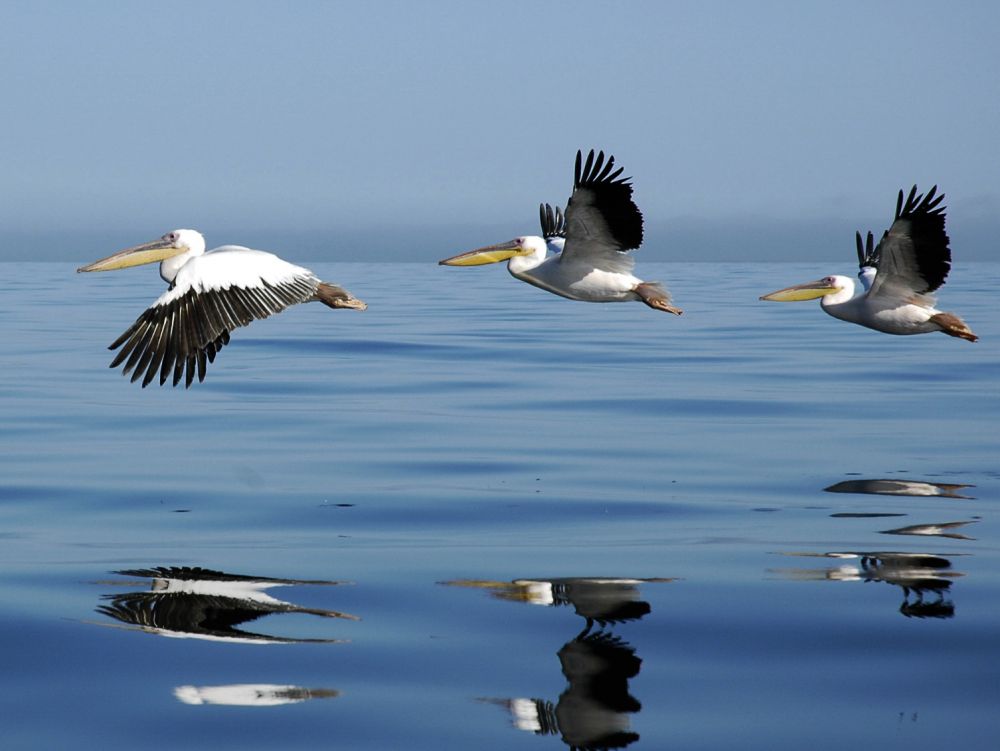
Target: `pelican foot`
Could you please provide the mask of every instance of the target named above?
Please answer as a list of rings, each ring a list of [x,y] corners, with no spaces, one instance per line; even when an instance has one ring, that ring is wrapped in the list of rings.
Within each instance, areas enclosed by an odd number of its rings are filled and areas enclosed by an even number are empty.
[[[684,312],[682,310],[669,304],[669,296],[660,284],[645,282],[636,286],[634,290],[643,302],[648,306],[657,310],[671,313],[675,315],[680,315]]]

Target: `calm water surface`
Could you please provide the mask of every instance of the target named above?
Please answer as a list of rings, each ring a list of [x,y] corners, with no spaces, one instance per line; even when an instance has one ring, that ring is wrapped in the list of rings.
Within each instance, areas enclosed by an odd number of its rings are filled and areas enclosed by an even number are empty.
[[[3,748],[131,748],[556,749],[995,748],[1000,727],[1000,529],[996,507],[1000,482],[1000,325],[995,306],[1000,264],[959,264],[944,290],[942,307],[962,313],[983,340],[975,345],[943,336],[889,337],[832,320],[811,304],[758,303],[759,294],[829,272],[850,272],[850,264],[644,265],[646,277],[666,279],[685,315],[677,319],[640,306],[574,304],[513,281],[502,269],[442,269],[433,265],[315,264],[315,270],[370,302],[367,313],[304,306],[237,332],[202,383],[189,389],[139,388],[109,369],[108,345],[163,289],[154,269],[82,277],[63,264],[0,264],[2,450],[0,454],[0,635],[4,662],[0,740]]]

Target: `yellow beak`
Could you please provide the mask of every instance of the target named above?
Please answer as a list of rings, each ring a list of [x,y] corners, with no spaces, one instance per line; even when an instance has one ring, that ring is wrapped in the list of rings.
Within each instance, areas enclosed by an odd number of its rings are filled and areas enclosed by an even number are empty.
[[[490,264],[506,260],[518,255],[528,255],[534,251],[521,246],[516,240],[489,246],[466,252],[450,258],[439,261],[439,265],[460,266],[470,266]]]
[[[838,288],[831,286],[824,280],[817,280],[781,289],[760,297],[759,300],[786,302],[812,300],[838,291]]]
[[[87,272],[116,270],[161,261],[180,254],[189,250],[184,246],[178,247],[166,240],[161,239],[129,248],[77,269],[78,272]]]

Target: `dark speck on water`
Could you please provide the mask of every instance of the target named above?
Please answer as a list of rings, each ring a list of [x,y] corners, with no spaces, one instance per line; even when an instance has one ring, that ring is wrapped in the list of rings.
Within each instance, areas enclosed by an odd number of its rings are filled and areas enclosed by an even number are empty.
[[[465,270],[413,264],[314,264],[315,271],[369,302],[366,313],[303,305],[239,331],[192,389],[139,388],[110,368],[107,347],[163,289],[155,272],[78,276],[71,264],[2,264],[0,498],[0,632],[4,640],[3,749],[100,747],[104,749],[561,749],[993,749],[1000,734],[997,617],[1000,594],[1000,430],[1000,323],[994,303],[1000,264],[957,264],[940,297],[982,336],[977,345],[938,335],[891,337],[833,320],[812,304],[773,306],[757,302],[761,292],[827,272],[825,264],[644,264],[647,277],[665,280],[686,314],[678,319],[637,304],[576,304],[517,283],[500,268]]]

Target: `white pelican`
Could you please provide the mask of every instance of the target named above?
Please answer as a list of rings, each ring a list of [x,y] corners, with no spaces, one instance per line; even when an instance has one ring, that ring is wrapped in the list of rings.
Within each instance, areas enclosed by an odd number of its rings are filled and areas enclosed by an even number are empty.
[[[614,156],[605,159],[603,151],[596,155],[592,149],[585,163],[579,150],[576,157],[574,187],[564,215],[565,243],[561,253],[546,258],[546,241],[538,236],[522,236],[511,241],[477,249],[440,261],[440,265],[461,266],[480,265],[508,260],[508,271],[516,278],[563,297],[588,302],[612,302],[641,301],[653,308],[679,315],[683,311],[670,305],[670,296],[659,283],[643,281],[632,274],[634,260],[627,252],[640,246],[643,236],[642,214],[632,199],[633,188],[628,178],[618,178],[624,168],[614,169]],[[543,208],[543,233],[547,224]]]
[[[936,185],[925,195],[918,195],[914,185],[904,203],[903,190],[899,192],[894,222],[872,253],[877,272],[867,292],[854,297],[854,282],[847,277],[836,275],[779,290],[763,296],[759,299],[785,302],[820,298],[823,311],[837,318],[890,334],[911,335],[938,331],[974,342],[979,339],[957,314],[935,310],[933,293],[944,283],[951,265],[950,242],[945,230],[945,207],[939,205],[945,195],[935,197]],[[869,262],[862,255],[858,234],[859,260],[863,267]]]
[[[317,300],[332,308],[366,309],[367,305],[338,286],[321,281],[308,269],[288,263],[273,254],[240,246],[226,245],[206,252],[204,237],[194,229],[179,229],[167,233],[158,240],[132,247],[78,269],[78,272],[107,271],[160,261],[160,275],[170,286],[108,349],[121,349],[109,366],[114,368],[124,362],[123,375],[133,371],[131,382],[141,379],[144,388],[158,375],[162,386],[171,374],[174,387],[184,378],[188,388],[197,372],[199,382],[204,380],[207,365],[230,340],[230,332],[257,319],[264,319],[294,304]]]

